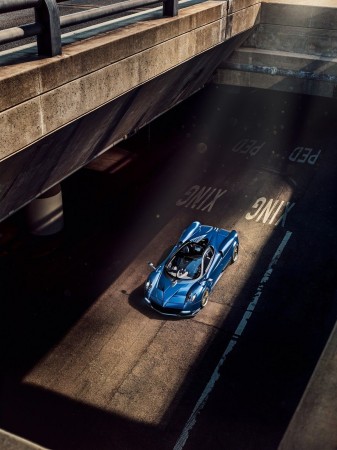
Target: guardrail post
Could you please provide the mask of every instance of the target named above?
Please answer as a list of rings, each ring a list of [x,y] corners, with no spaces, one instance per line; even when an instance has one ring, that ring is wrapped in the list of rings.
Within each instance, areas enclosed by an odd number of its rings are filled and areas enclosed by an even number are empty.
[[[52,56],[60,55],[62,53],[61,40],[61,32],[59,14],[58,7],[55,0],[43,0],[39,6],[35,7],[35,13],[36,21],[42,25],[43,29],[42,33],[37,36],[38,51],[39,55]]]
[[[173,17],[178,15],[178,0],[164,0],[163,5],[163,15],[166,16]]]

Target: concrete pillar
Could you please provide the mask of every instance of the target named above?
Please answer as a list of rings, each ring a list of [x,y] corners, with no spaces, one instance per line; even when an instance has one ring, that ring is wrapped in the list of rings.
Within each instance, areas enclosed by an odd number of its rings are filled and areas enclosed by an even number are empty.
[[[28,225],[32,234],[36,235],[45,236],[55,234],[62,230],[64,224],[63,217],[63,210],[61,186],[58,184],[44,193],[39,197],[33,200],[26,208],[26,214]]]

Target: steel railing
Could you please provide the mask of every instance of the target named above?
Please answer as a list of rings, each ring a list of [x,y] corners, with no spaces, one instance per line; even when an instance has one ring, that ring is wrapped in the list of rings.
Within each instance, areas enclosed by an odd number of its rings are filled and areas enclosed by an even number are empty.
[[[61,34],[61,29],[67,27],[76,25],[97,19],[128,11],[136,8],[158,3],[158,0],[126,0],[122,2],[96,8],[62,16],[60,16],[57,4],[67,0],[1,0],[0,5],[0,14],[22,10],[30,8],[34,8],[35,12],[35,23],[27,24],[2,30],[0,32],[0,45],[12,42],[33,36],[37,36],[38,55],[51,56],[59,55],[62,53]],[[163,15],[171,17],[178,15],[178,0],[162,0],[163,6]]]

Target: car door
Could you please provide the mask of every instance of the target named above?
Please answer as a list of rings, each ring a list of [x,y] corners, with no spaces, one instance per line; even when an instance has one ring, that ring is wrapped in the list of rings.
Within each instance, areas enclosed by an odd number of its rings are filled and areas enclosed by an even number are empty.
[[[210,247],[205,251],[203,259],[203,268],[205,276],[205,279],[207,283],[207,287],[212,288],[212,287],[215,283],[219,273],[221,272],[221,268],[219,266],[219,262],[220,264],[221,260],[219,256],[212,247]]]

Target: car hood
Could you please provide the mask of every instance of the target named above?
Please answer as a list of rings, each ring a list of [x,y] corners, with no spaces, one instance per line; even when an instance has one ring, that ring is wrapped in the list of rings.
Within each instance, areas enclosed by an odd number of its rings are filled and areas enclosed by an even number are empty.
[[[173,280],[165,275],[165,273],[162,273],[152,290],[151,297],[159,304],[163,306],[167,305],[168,303],[172,305],[182,305],[185,303],[186,297],[192,285],[191,281],[178,280],[180,281]]]

